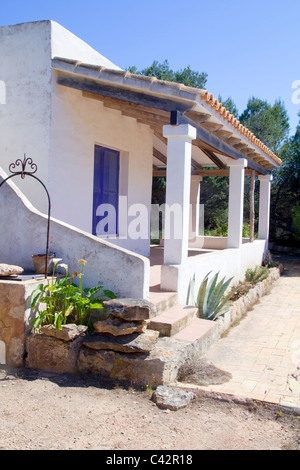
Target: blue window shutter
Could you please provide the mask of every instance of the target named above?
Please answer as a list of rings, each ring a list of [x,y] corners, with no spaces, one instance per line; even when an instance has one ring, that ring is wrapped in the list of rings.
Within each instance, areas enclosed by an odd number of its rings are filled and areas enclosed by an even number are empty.
[[[118,210],[119,188],[119,152],[114,150],[102,147],[96,145],[94,155],[94,178],[93,201],[93,218],[92,233],[95,235],[114,235],[118,233]],[[108,216],[108,211],[101,210],[101,214],[97,214],[97,209],[99,212],[99,207],[103,207],[108,203],[113,209]]]

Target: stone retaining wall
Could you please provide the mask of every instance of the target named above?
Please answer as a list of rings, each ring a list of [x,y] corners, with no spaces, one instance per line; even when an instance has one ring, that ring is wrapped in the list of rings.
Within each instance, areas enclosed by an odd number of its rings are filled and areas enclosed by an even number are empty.
[[[229,310],[224,316],[219,318],[216,320],[218,327],[218,336],[220,337],[234,322],[242,317],[251,307],[253,305],[269,290],[271,286],[280,276],[281,272],[280,268],[271,268],[268,278],[258,283],[245,295],[236,300]]]
[[[43,278],[38,281],[34,280],[23,281],[14,281],[4,280],[0,281],[0,340],[5,344],[5,353],[2,354],[2,359],[5,364],[14,367],[18,367],[22,366],[25,352],[25,337],[28,332],[29,324],[31,320],[32,312],[30,306],[31,295],[38,283],[46,282]]]
[[[59,373],[71,373],[92,374],[118,381],[122,381],[144,387],[148,386],[155,388],[159,385],[176,382],[178,371],[182,364],[190,360],[196,360],[238,319],[242,317],[257,300],[268,291],[271,286],[280,276],[280,269],[272,268],[267,279],[259,283],[244,296],[234,302],[229,312],[214,322],[217,327],[212,329],[211,335],[198,342],[179,341],[171,337],[158,337],[157,332],[147,329],[151,317],[155,315],[154,306],[145,300],[129,299],[117,299],[107,302],[108,317],[106,321],[95,323],[96,331],[92,334],[86,334],[85,327],[78,328],[74,325],[65,325],[63,333],[46,326],[34,335],[28,331],[30,312],[30,296],[37,282],[27,282],[27,286],[9,281],[0,283],[0,340],[4,340],[7,348],[7,364],[17,367],[21,366]]]
[[[116,299],[104,303],[109,314],[108,319],[102,322],[95,322],[95,331],[91,334],[83,335],[81,329],[74,335],[76,325],[63,325],[62,327],[65,331],[59,334],[55,328],[43,327],[37,333],[28,335],[26,341],[26,367],[39,369],[52,372],[90,374],[118,381],[124,381],[133,385],[156,387],[161,384],[175,381],[179,367],[191,352],[188,343],[184,344],[172,338],[159,338],[159,332],[147,328],[150,318],[156,313],[154,305],[144,300],[130,299]]]

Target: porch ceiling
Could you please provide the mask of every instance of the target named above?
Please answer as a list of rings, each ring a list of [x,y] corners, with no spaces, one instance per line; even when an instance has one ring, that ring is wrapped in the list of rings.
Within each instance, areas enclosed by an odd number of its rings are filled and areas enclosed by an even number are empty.
[[[153,162],[155,170],[166,166],[166,140],[163,136],[162,126],[169,124],[176,124],[189,123],[197,129],[197,138],[193,141],[192,162],[193,170],[203,174],[208,172],[201,167],[212,167],[219,170],[219,175],[224,174],[228,161],[233,159],[246,158],[249,168],[260,174],[266,174],[269,170],[282,164],[281,160],[240,123],[210,94],[205,90],[188,87],[182,84],[158,80],[153,77],[132,74],[122,70],[113,70],[69,60],[62,58],[55,58],[52,62],[52,67],[57,73],[57,84],[81,90],[84,97],[101,100],[104,106],[119,110],[123,115],[136,119],[139,123],[148,125],[153,129],[154,137]]]

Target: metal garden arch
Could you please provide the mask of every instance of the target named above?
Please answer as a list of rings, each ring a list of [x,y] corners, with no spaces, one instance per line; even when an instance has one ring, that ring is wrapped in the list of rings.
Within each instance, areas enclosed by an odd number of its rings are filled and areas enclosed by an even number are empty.
[[[9,170],[11,174],[0,183],[0,190],[4,183],[15,176],[20,176],[23,180],[27,176],[31,177],[38,181],[43,187],[46,193],[48,201],[48,210],[47,231],[46,248],[45,271],[45,278],[47,278],[48,265],[49,251],[49,242],[50,226],[50,222],[51,202],[49,193],[45,185],[35,174],[37,171],[37,165],[33,161],[31,157],[27,158],[25,153],[23,161],[19,159],[9,165]],[[29,167],[29,169],[26,169],[27,164]]]

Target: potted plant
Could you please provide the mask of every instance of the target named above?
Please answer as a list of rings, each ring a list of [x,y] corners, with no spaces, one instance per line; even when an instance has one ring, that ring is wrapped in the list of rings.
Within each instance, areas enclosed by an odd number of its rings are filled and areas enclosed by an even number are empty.
[[[34,263],[35,272],[38,274],[45,274],[46,256],[46,254],[35,254],[37,255],[32,255],[33,265]],[[51,271],[51,264],[52,264],[56,254],[54,253],[49,253],[48,256],[47,266],[48,266],[47,273],[48,275]]]

